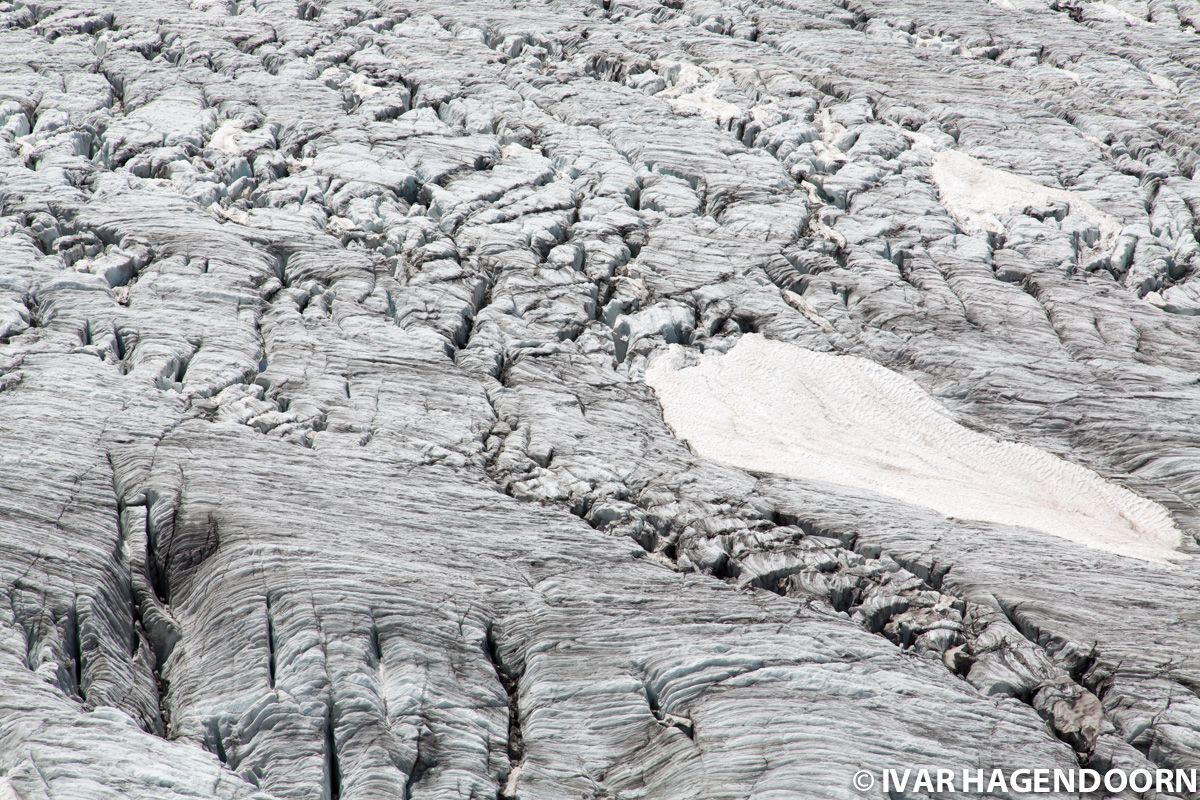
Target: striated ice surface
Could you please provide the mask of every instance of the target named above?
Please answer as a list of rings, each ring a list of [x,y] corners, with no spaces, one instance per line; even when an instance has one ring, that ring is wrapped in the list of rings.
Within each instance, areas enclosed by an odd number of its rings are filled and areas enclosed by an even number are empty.
[[[543,0],[506,3],[372,0],[4,0],[0,17],[0,800],[496,798],[622,800],[861,798],[850,777],[862,768],[1200,768],[1199,418],[1200,6],[1190,0]]]

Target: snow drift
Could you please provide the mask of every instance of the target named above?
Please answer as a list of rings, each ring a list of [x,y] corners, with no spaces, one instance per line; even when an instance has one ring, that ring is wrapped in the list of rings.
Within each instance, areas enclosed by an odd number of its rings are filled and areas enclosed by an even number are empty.
[[[1175,557],[1181,534],[1164,508],[1106,480],[1095,473],[1030,446],[998,441],[963,427],[912,380],[858,357],[825,354],[750,334],[726,354],[705,354],[695,366],[682,366],[683,352],[677,347],[651,365],[645,377],[661,401],[667,423],[700,454],[742,469],[824,481],[871,491],[935,510],[947,516],[1030,528],[1121,555],[1157,561]]]

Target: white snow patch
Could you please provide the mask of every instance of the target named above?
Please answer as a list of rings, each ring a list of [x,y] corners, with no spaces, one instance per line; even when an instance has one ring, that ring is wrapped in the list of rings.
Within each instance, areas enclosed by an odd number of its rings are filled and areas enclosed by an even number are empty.
[[[1152,84],[1158,88],[1168,92],[1177,93],[1180,91],[1179,86],[1173,80],[1168,77],[1154,73],[1147,73]]]
[[[1154,306],[1161,308],[1167,305],[1167,302],[1161,293],[1157,291],[1151,291],[1142,298]]]
[[[719,90],[716,84],[710,84],[697,90],[671,98],[669,102],[673,110],[677,113],[693,112],[704,118],[721,125],[727,124],[730,120],[738,118],[741,114],[741,110],[737,105],[721,99],[718,95]]]
[[[19,796],[16,792],[8,778],[0,777],[0,800],[20,800]]]
[[[241,155],[245,148],[239,141],[240,135],[244,133],[244,121],[237,119],[230,119],[220,125],[213,133],[209,142],[210,146],[232,155]]]
[[[381,93],[382,89],[370,83],[366,77],[358,73],[352,73],[348,79],[348,83],[353,92],[360,98],[370,97]]]
[[[1082,79],[1080,75],[1073,71],[1057,67],[1050,67],[1060,73],[1072,81],[1077,85],[1082,85]]]
[[[932,175],[943,204],[964,230],[970,233],[985,231],[1001,233],[1005,226],[998,216],[1017,214],[1030,207],[1048,206],[1058,203],[1067,204],[1070,214],[1082,216],[1098,228],[1101,236],[1100,247],[1110,248],[1121,231],[1122,225],[1117,219],[1071,191],[1043,186],[1025,177],[987,166],[965,153],[951,150],[935,153],[932,168]]]
[[[1103,16],[1113,20],[1121,22],[1127,25],[1154,25],[1154,23],[1143,17],[1138,17],[1122,9],[1112,6],[1102,0],[1099,2],[1093,2],[1088,4],[1088,10],[1096,12],[1099,16]]]
[[[743,113],[740,107],[721,98],[722,90],[716,76],[707,69],[687,62],[663,59],[659,64],[659,71],[670,86],[657,95],[667,100],[675,113],[693,113],[721,125],[740,117]],[[713,66],[718,66],[725,62],[714,62]]]
[[[644,376],[661,401],[667,423],[701,455],[742,469],[835,483],[930,508],[950,517],[1030,528],[1120,555],[1158,562],[1184,557],[1176,551],[1182,536],[1164,508],[1104,479],[1092,471],[1027,445],[998,441],[963,427],[912,380],[859,357],[829,355],[748,333],[727,354],[704,354],[694,366],[684,366],[684,351],[677,346],[651,363]]]

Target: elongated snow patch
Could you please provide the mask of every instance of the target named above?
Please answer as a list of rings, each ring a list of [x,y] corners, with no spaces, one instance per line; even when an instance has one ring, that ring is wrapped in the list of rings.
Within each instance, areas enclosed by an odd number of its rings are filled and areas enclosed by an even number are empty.
[[[932,175],[943,205],[967,232],[1002,232],[1006,229],[999,216],[1019,213],[1026,207],[1064,203],[1072,214],[1080,215],[1099,229],[1101,247],[1110,247],[1120,232],[1121,224],[1115,217],[1101,210],[1076,193],[1067,190],[1043,186],[1025,177],[987,166],[969,155],[956,151],[938,152],[933,160]]]
[[[1164,508],[1108,481],[1092,471],[1026,445],[998,441],[957,424],[937,402],[911,380],[865,359],[819,353],[750,333],[725,355],[707,354],[696,365],[681,368],[682,354],[678,349],[650,365],[645,378],[659,396],[667,423],[702,456],[744,469],[824,481],[873,492],[932,509],[950,517],[1026,527],[1118,554],[1157,562],[1176,557],[1181,534]]]

